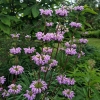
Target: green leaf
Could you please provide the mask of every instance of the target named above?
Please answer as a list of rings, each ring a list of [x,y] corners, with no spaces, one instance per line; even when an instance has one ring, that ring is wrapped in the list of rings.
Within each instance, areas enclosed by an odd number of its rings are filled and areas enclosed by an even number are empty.
[[[25,7],[27,8],[27,4],[23,3],[21,4],[20,4],[22,8],[26,8]]]
[[[13,16],[9,16],[9,19],[12,21],[16,22],[20,21],[17,17]]]
[[[41,94],[37,94],[35,100],[40,100],[41,96]]]
[[[10,20],[9,17],[5,16],[1,16],[1,18],[0,19],[3,24],[10,26],[11,22],[10,24]]]
[[[32,6],[32,14],[35,19],[39,14],[39,10],[37,5],[33,5],[35,6]]]
[[[92,94],[93,100],[100,100],[100,95],[99,91],[94,88],[92,88],[92,91],[95,93]]]
[[[89,13],[93,14],[97,14],[98,13],[93,10],[94,9],[89,8],[87,8],[83,10],[82,13],[82,14]]]
[[[16,96],[16,100],[20,100],[21,98],[22,96],[23,98],[23,94]]]
[[[5,33],[10,34],[10,27],[6,25],[1,22],[0,23],[0,29]]]
[[[42,24],[39,29],[42,31],[44,30],[44,26]]]
[[[92,27],[89,23],[85,22],[84,23],[84,24],[92,29]]]
[[[28,7],[24,10],[23,14],[24,12],[24,16],[29,15],[31,12],[31,8],[33,7]]]

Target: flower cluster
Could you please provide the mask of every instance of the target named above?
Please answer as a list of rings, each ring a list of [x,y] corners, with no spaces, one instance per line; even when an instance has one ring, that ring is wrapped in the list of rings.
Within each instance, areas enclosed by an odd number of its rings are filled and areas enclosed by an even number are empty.
[[[11,34],[11,37],[14,38],[19,38],[20,34]]]
[[[80,28],[82,27],[82,24],[80,23],[72,22],[69,24],[71,27]]]
[[[70,56],[75,55],[77,54],[76,49],[72,48],[67,48],[65,51],[65,53],[68,55],[72,55]]]
[[[41,32],[37,32],[36,35],[36,36],[38,40],[49,41],[54,40],[58,41],[62,41],[64,37],[62,33],[48,33],[44,35],[45,34]]]
[[[24,48],[24,50],[25,54],[29,54],[34,53],[36,49],[34,48],[36,47],[32,47],[30,48],[29,46],[28,48]]]
[[[30,87],[33,93],[34,92],[36,94],[41,93],[41,92],[46,90],[47,88],[47,83],[44,81],[40,79],[36,81],[32,81],[31,85],[30,86]]]
[[[80,57],[85,55],[85,54],[82,50],[79,54],[78,52],[78,58],[80,58]]]
[[[57,16],[58,15],[63,17],[64,16],[68,16],[68,11],[67,10],[63,8],[60,8],[55,10]]]
[[[75,6],[73,9],[76,11],[80,11],[84,10],[84,6]]]
[[[59,42],[63,40],[64,38],[63,34],[57,33],[55,33],[54,36],[54,40],[59,41]]]
[[[66,42],[65,45],[67,48],[76,48],[78,46],[75,44],[71,44],[68,42]]]
[[[36,55],[32,56],[32,60],[38,65],[42,65],[47,64],[50,59],[50,56],[49,55],[45,55],[37,53]]]
[[[57,76],[57,80],[59,84],[66,84],[66,76],[62,75],[58,75],[60,76]]]
[[[6,80],[7,79],[3,76],[1,76],[0,79],[0,84],[4,84],[4,83]]]
[[[20,93],[21,89],[22,91],[22,86],[20,85],[12,84],[8,86],[9,90],[7,91],[11,94],[16,94]]]
[[[30,90],[26,90],[26,92],[23,96],[29,100],[34,100],[36,96],[36,94],[38,94],[45,91],[47,88],[47,83],[44,81],[40,79],[36,80],[38,81],[35,80],[34,82],[33,80],[29,87],[31,90],[29,91]]]
[[[78,40],[80,41],[79,42],[83,44],[85,44],[89,41],[86,39],[82,38]]]
[[[43,41],[49,41],[53,40],[54,36],[54,34],[52,33],[48,33],[46,34],[42,37]]]
[[[11,50],[10,48],[10,53],[13,54],[17,54],[21,53],[21,48],[20,47],[14,48],[14,46]]]
[[[64,96],[71,100],[73,99],[71,98],[73,98],[75,93],[73,93],[75,92],[70,90],[70,89],[64,89],[64,91],[62,93]]]
[[[12,66],[9,70],[11,74],[13,74],[18,75],[23,73],[24,72],[24,68],[22,66],[18,65],[13,65],[15,66]]]
[[[59,75],[58,77],[57,75],[57,80],[59,84],[62,84],[73,85],[75,84],[75,82],[74,78],[70,79],[72,78],[67,78],[67,77],[63,75]]]
[[[27,98],[29,100],[34,100],[36,96],[37,95],[33,92],[32,91],[26,90],[26,94],[24,94],[25,98]]]
[[[10,95],[8,91],[4,89],[2,95],[4,97],[8,97]]]
[[[53,26],[53,22],[46,22],[46,26],[51,27],[49,26]]]
[[[49,9],[43,10],[45,9],[39,9],[41,15],[52,16],[53,11]]]
[[[41,66],[41,72],[46,72],[52,69],[50,68],[52,67],[46,67],[48,66],[44,67],[46,66]]]
[[[64,35],[65,34],[65,30],[63,31],[62,32],[60,28],[59,28],[56,33],[56,34],[60,34]]]
[[[43,53],[47,54],[51,54],[52,52],[52,48],[48,47],[44,47],[43,49]]]
[[[41,66],[41,72],[46,72],[50,70],[55,66],[57,66],[58,63],[59,62],[53,59],[51,59],[48,61],[48,65],[50,66]]]
[[[36,33],[36,36],[38,40],[49,41],[53,40],[54,36],[54,34],[52,33],[48,33],[44,35],[45,34],[41,32],[37,32],[39,33]]]
[[[38,40],[42,40],[44,35],[45,34],[41,32],[37,32],[36,35],[36,36]]]
[[[53,59],[52,58],[49,62],[49,66],[52,67],[57,66],[58,63],[59,62]]]

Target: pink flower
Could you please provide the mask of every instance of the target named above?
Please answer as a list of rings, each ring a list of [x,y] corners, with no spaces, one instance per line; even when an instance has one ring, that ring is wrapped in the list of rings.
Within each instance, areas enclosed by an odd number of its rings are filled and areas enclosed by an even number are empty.
[[[37,39],[40,40],[43,38],[44,34],[45,33],[39,32],[37,32],[36,35]]]
[[[66,76],[62,75],[58,75],[60,76],[57,76],[57,80],[59,84],[66,84],[67,83],[67,79]]]
[[[75,92],[70,90],[70,89],[64,89],[64,91],[62,93],[64,96],[71,100],[73,99],[71,98],[73,98],[75,93],[73,93]]]
[[[78,40],[80,41],[78,42],[85,44],[89,41],[88,40],[83,38],[82,38]]]
[[[53,22],[46,22],[46,26],[51,27],[49,26],[53,26]]]
[[[24,94],[25,98],[27,98],[29,100],[34,100],[36,96],[37,95],[33,92],[32,91],[26,90],[26,94]]]
[[[56,33],[58,34],[60,34],[64,35],[65,33],[65,31],[61,31],[59,28],[59,31],[58,29]]]
[[[11,74],[13,74],[18,75],[23,73],[24,72],[24,68],[22,66],[18,65],[13,65],[15,66],[12,66],[9,70]]]
[[[68,42],[66,42],[65,45],[67,48],[70,48],[70,43]]]
[[[67,48],[74,48],[74,49],[78,46],[75,44],[71,44],[68,42],[66,42],[65,45]]]
[[[84,6],[75,6],[73,9],[77,11],[81,11],[84,10]]]
[[[64,75],[60,75],[56,77],[58,78],[56,79],[60,85],[61,84],[72,85],[76,84],[75,83],[75,82],[74,78],[70,79],[72,78],[68,78]]]
[[[24,50],[25,54],[29,54],[34,53],[36,49],[34,48],[36,47],[32,47],[30,48],[29,46],[28,48],[24,48]]]
[[[54,39],[54,34],[52,33],[47,33],[47,34],[43,36],[43,41],[50,41]]]
[[[71,48],[67,48],[65,51],[66,54],[69,55],[76,55],[77,54],[76,49]]]
[[[34,92],[36,94],[41,93],[41,92],[46,90],[47,88],[47,83],[44,81],[40,79],[36,81],[32,81],[31,85],[30,86],[30,87],[33,93]]]
[[[0,79],[0,84],[4,84],[4,83],[6,80],[7,79],[3,76],[1,76]]]
[[[8,91],[4,89],[2,93],[3,98],[4,97],[8,97],[10,95]]]
[[[58,15],[63,17],[64,16],[68,16],[68,11],[67,10],[63,8],[60,8],[55,10],[57,16]]]
[[[52,67],[47,67],[43,66],[41,68],[41,72],[46,72],[52,69],[50,68]]]
[[[72,22],[69,24],[71,27],[75,27],[78,28],[82,27],[82,24],[80,23]]]
[[[14,38],[19,38],[20,34],[11,34],[11,37]]]
[[[8,86],[9,90],[7,91],[11,94],[16,94],[20,93],[21,89],[22,91],[22,86],[20,85],[12,84]]]
[[[85,55],[85,54],[82,50],[79,54],[78,52],[78,58],[80,58],[80,57]]]
[[[41,15],[52,16],[53,11],[49,9],[43,10],[45,9],[39,9]]]
[[[75,81],[73,77],[71,80],[70,78],[70,85],[74,85],[76,81]]]
[[[21,48],[20,47],[14,48],[14,46],[11,50],[10,48],[10,53],[13,54],[17,54],[21,53]]]
[[[50,56],[49,55],[45,55],[37,53],[36,55],[32,56],[32,60],[38,65],[43,65],[47,64],[50,59]]]
[[[53,59],[52,58],[49,62],[49,66],[52,67],[57,66],[58,63],[59,62]]]
[[[54,33],[54,40],[59,41],[59,42],[63,40],[64,38],[63,34],[59,34],[58,32],[58,34]]]
[[[52,48],[48,47],[44,47],[43,49],[43,53],[47,54],[51,54],[52,52]]]

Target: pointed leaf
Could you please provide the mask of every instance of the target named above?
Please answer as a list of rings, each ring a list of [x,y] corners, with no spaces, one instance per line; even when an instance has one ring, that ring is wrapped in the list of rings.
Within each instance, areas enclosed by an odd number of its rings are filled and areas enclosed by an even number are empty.
[[[9,26],[5,25],[1,22],[0,23],[0,29],[5,33],[9,34],[10,32],[10,30]]]
[[[10,21],[9,17],[5,16],[1,16],[1,18],[0,19],[3,24],[10,26]]]
[[[82,14],[84,14],[88,12],[89,13],[93,14],[97,14],[98,13],[93,10],[93,9],[87,8],[83,10]]]
[[[33,5],[35,6],[32,6],[32,14],[35,19],[39,14],[39,10],[37,5]]]
[[[31,12],[31,8],[33,7],[27,7],[24,11],[24,16],[29,15]]]

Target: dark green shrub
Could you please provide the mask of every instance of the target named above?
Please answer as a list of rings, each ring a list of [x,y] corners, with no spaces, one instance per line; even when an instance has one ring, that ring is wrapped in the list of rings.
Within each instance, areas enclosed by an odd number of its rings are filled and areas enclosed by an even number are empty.
[[[95,60],[96,64],[95,63],[95,67],[100,68],[100,50],[92,46],[88,45],[86,45],[84,49],[85,55],[85,56],[81,58],[78,62],[79,63],[84,63],[88,60],[91,59]]]
[[[100,30],[96,30],[94,31],[89,31],[87,35],[85,36],[88,38],[100,38]]]

